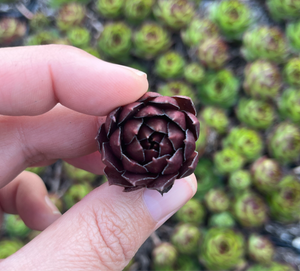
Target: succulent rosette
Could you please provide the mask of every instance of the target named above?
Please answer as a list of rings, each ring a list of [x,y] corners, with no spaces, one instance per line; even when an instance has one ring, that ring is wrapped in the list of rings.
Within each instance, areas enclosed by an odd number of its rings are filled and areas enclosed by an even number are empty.
[[[209,227],[230,228],[231,228],[235,227],[236,223],[232,215],[228,211],[224,211],[224,212],[213,214],[210,218],[208,223]]]
[[[158,76],[164,79],[168,79],[181,77],[183,74],[185,63],[185,59],[180,54],[175,51],[168,51],[157,58],[155,62],[154,71]]]
[[[268,271],[295,271],[295,269],[291,266],[290,265],[277,262],[273,262],[269,268]]]
[[[242,53],[246,60],[251,61],[257,59],[263,59],[273,61],[277,63],[282,63],[287,58],[289,49],[284,33],[277,27],[261,26],[245,32],[243,39],[243,44]]]
[[[261,235],[256,234],[252,234],[249,236],[247,250],[249,256],[253,261],[258,262],[263,264],[267,264],[271,263],[274,255],[275,250],[274,247],[273,243],[266,237]]]
[[[283,178],[279,184],[279,189],[270,195],[270,197],[268,200],[271,212],[272,217],[276,220],[285,223],[291,223],[300,220],[299,208],[300,210],[300,183],[296,176],[292,175],[288,175]]]
[[[221,31],[227,38],[232,39],[241,39],[242,35],[246,30],[252,22],[253,16],[250,9],[243,1],[237,0],[222,0],[222,1],[214,5],[212,9],[210,15],[213,21],[217,24]]]
[[[172,270],[180,270],[189,271],[202,270],[198,261],[193,255],[179,255],[177,259],[175,269]]]
[[[244,124],[250,127],[250,128],[259,129],[264,129],[262,130],[269,128],[273,123],[275,119],[276,115],[275,109],[274,108],[272,104],[263,101],[245,98],[241,98],[238,103],[236,111],[236,114],[239,120]]]
[[[29,234],[30,230],[25,224],[19,215],[15,215],[9,214],[5,216],[5,220],[4,225],[5,230],[10,237],[17,237],[24,238]]]
[[[74,181],[79,182],[87,182],[91,183],[92,182],[96,179],[97,175],[94,174],[89,172],[82,169],[77,168],[65,162],[63,162],[63,170],[67,178],[69,178]]]
[[[175,247],[170,243],[166,242],[162,242],[161,244],[157,246],[153,249],[152,254],[153,264],[154,270],[160,271],[171,271],[176,261],[178,252],[177,251]]]
[[[17,41],[26,35],[26,25],[22,22],[15,18],[4,17],[0,19],[0,45],[4,45],[6,46],[11,44]]]
[[[229,208],[230,204],[230,202],[229,198],[224,190],[220,188],[215,188],[210,190],[205,194],[204,200],[208,210],[212,212],[221,212],[225,211]]]
[[[229,59],[229,53],[227,44],[222,40],[219,38],[210,38],[212,39],[207,39],[201,43],[200,43],[198,47],[198,51],[197,55],[200,62],[205,66],[211,69],[213,69],[217,70],[222,68]]]
[[[226,270],[231,269],[237,265],[243,258],[245,253],[245,241],[242,234],[238,232],[231,229],[221,228],[212,228],[207,231],[204,237],[203,241],[200,248],[201,251],[199,255],[200,261],[210,270]]]
[[[176,214],[176,216],[177,220],[181,222],[195,224],[195,225],[199,225],[203,223],[205,214],[206,214],[206,211],[204,207],[199,200],[193,198],[187,202]]]
[[[59,40],[59,35],[56,31],[48,30],[44,30],[46,31],[41,31],[36,33],[36,34],[29,36],[25,41],[25,45],[43,45],[56,43],[55,42],[58,38]]]
[[[204,153],[206,149],[209,135],[210,134],[210,130],[208,126],[203,120],[202,118],[199,118],[200,128],[200,134],[198,139],[196,142],[196,150],[198,151],[199,155],[200,158]]]
[[[0,241],[0,259],[4,259],[10,256],[16,252],[25,245],[20,241],[18,240],[6,240],[4,239]]]
[[[71,208],[74,205],[84,198],[88,193],[92,191],[92,187],[87,183],[78,183],[80,184],[75,184],[71,186],[69,190],[64,194],[63,199],[67,209]]]
[[[124,1],[122,0],[97,0],[95,6],[96,11],[103,17],[106,18],[115,18],[121,15],[123,9],[124,3]]]
[[[79,48],[83,48],[88,47],[89,43],[90,43],[91,37],[89,30],[83,27],[81,27],[77,26],[79,27],[74,27],[67,31],[67,36],[70,43],[74,46]]]
[[[56,24],[58,28],[62,31],[65,31],[75,26],[81,25],[85,17],[86,13],[85,5],[84,7],[83,5],[76,3],[68,3],[60,8],[59,12],[56,19]]]
[[[244,91],[250,96],[255,99],[262,100],[273,100],[277,97],[282,86],[282,80],[280,71],[277,65],[269,61],[259,59],[247,65],[244,71],[244,75],[245,77],[243,85]]]
[[[291,121],[299,124],[300,122],[300,89],[295,89],[289,88],[285,90],[284,90],[281,97],[280,98],[278,104],[279,110],[282,116],[291,120]]]
[[[295,57],[288,60],[284,67],[284,73],[286,82],[290,85],[294,87],[300,87],[300,82],[299,78],[300,74],[300,57]]]
[[[156,18],[171,29],[178,30],[188,25],[192,19],[195,13],[195,9],[194,5],[191,1],[185,0],[157,0],[157,1],[153,8],[153,12]]]
[[[98,58],[102,58],[101,57],[99,53],[95,48],[89,46],[82,49],[84,50],[84,51]]]
[[[245,270],[247,271],[270,271],[269,268],[269,266],[260,264],[254,264],[256,265],[251,265],[250,267]]]
[[[171,237],[171,241],[177,250],[179,252],[183,254],[189,255],[196,254],[198,251],[200,240],[202,236],[201,232],[200,231],[196,226],[189,224],[180,224],[176,227],[175,227],[174,231]]]
[[[32,31],[37,31],[42,30],[50,25],[50,20],[45,14],[41,12],[38,12],[34,14],[32,18],[31,17],[29,22],[30,30]]]
[[[241,169],[234,172],[229,175],[228,184],[229,188],[230,188],[235,191],[239,192],[247,189],[250,188],[250,187],[252,183],[252,179],[250,171]]]
[[[275,158],[280,164],[285,164],[297,161],[299,157],[300,153],[300,130],[299,126],[288,122],[283,122],[278,124],[270,134],[268,138],[268,147],[271,157]]]
[[[238,78],[229,70],[226,69],[213,73],[208,74],[205,80],[202,84],[197,87],[199,97],[204,105],[214,105],[226,108],[230,107],[235,104],[238,97],[238,93],[240,84]]]
[[[254,162],[251,167],[251,171],[253,179],[253,182],[255,186],[259,191],[264,193],[269,194],[278,189],[278,185],[282,177],[282,172],[281,168],[279,164],[276,160],[268,158],[265,155]]]
[[[280,20],[285,19],[289,20],[295,18],[299,18],[300,10],[300,1],[298,0],[267,0],[267,6],[271,15],[274,20]]]
[[[214,23],[210,20],[206,18],[203,18],[195,17],[186,28],[181,30],[181,37],[184,44],[189,47],[193,47],[203,42],[204,40],[212,38],[217,38],[220,36],[219,29],[215,23]]]
[[[153,22],[147,22],[142,24],[138,30],[134,32],[133,37],[133,53],[139,57],[146,59],[152,59],[160,53],[168,49],[171,45],[171,39],[170,35],[167,30],[158,24]]]
[[[202,82],[204,80],[205,76],[205,71],[204,67],[199,64],[195,62],[193,62],[186,65],[185,65],[183,73],[184,77],[186,81],[192,84],[198,84]]]
[[[294,51],[299,52],[300,50],[300,20],[299,20],[295,22],[291,22],[287,25],[286,30],[286,35],[290,45]]]
[[[196,116],[195,108],[190,98],[183,96],[175,96],[171,97],[165,96],[153,92],[149,92],[135,102],[116,109],[107,116],[106,123],[100,127],[97,139],[103,163],[107,166],[104,170],[110,185],[118,185],[124,187],[125,192],[136,190],[145,187],[156,190],[163,194],[171,188],[175,180],[189,175],[193,173],[198,161],[198,154],[195,150],[195,143],[199,136],[199,122]]]
[[[124,15],[128,21],[136,23],[140,22],[146,18],[151,12],[153,4],[154,4],[154,0],[126,0],[124,4]]]
[[[268,217],[267,211],[267,207],[265,203],[262,198],[255,193],[251,191],[247,191],[243,193],[236,196],[232,209],[234,215],[237,220],[243,227],[247,227],[251,228],[263,226],[267,221]]]
[[[229,119],[224,109],[212,106],[207,106],[206,108],[205,106],[200,115],[202,115],[201,116],[208,126],[214,129],[219,133],[221,134],[225,133],[228,128],[229,124]]]

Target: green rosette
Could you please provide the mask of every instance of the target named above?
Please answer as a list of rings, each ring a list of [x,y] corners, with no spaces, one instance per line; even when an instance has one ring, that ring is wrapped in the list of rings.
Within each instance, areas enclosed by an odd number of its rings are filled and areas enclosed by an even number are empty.
[[[220,36],[219,29],[215,23],[210,20],[206,18],[203,18],[195,17],[186,28],[181,30],[181,37],[184,44],[189,47],[194,47],[203,42],[204,40],[213,38],[214,39],[219,37]]]
[[[4,226],[5,230],[10,237],[15,238],[26,238],[28,235],[30,231],[30,229],[28,228],[20,217],[19,215],[15,215],[9,214],[5,216],[4,222]]]
[[[294,87],[300,87],[300,79],[299,81],[300,73],[300,57],[296,57],[289,59],[287,63],[285,64],[284,69],[284,73],[286,82],[290,85]]]
[[[176,265],[174,270],[180,270],[189,271],[202,270],[198,261],[193,255],[179,255],[176,262]]]
[[[265,60],[257,60],[252,63],[249,63],[246,67],[244,71],[244,75],[245,77],[243,85],[244,91],[250,96],[255,99],[262,100],[272,100],[276,99],[282,86],[282,80],[280,71],[277,65],[269,61]]]
[[[63,162],[63,171],[66,177],[76,182],[85,182],[92,183],[97,177],[98,176],[94,174],[89,172],[82,169],[77,168],[65,162]]]
[[[250,9],[243,1],[239,0],[222,0],[221,2],[217,3],[212,7],[210,15],[211,19],[217,24],[221,31],[224,36],[229,39],[241,39],[243,34],[252,22],[253,15]]]
[[[91,37],[89,30],[83,27],[74,27],[70,29],[67,32],[68,41],[74,46],[79,48],[83,48],[88,47],[89,43],[90,43]]]
[[[157,0],[157,1],[153,8],[153,12],[156,18],[165,25],[174,30],[179,30],[184,27],[188,25],[191,21],[195,13],[195,8],[194,3],[188,0]]]
[[[273,262],[269,268],[268,271],[295,271],[295,269],[291,266],[290,265],[277,262]]]
[[[251,171],[253,179],[253,183],[256,188],[257,189],[261,192],[265,194],[271,194],[278,189],[278,186],[282,177],[282,172],[281,168],[279,164],[276,160],[268,158],[265,156],[260,158],[253,163],[251,167]]]
[[[64,202],[67,209],[69,209],[74,205],[84,198],[88,193],[92,191],[92,187],[87,183],[82,183],[80,184],[76,184],[72,185],[68,191],[64,194],[63,199]]]
[[[124,4],[124,0],[97,0],[95,6],[96,11],[103,17],[106,18],[116,18],[122,14]]]
[[[213,105],[218,106],[224,108],[228,108],[235,104],[238,97],[238,95],[240,84],[238,78],[229,70],[225,69],[214,73],[209,73],[203,83],[203,84],[197,86],[198,94],[202,104],[207,105]]]
[[[224,211],[224,212],[213,214],[209,219],[208,223],[209,227],[230,228],[231,228],[235,227],[236,223],[232,215],[228,211]]]
[[[223,189],[219,188],[214,188],[210,190],[205,194],[204,200],[208,210],[211,212],[215,213],[220,212],[222,212],[227,211],[230,205],[230,200],[226,193]]]
[[[126,0],[124,4],[124,15],[127,20],[134,23],[138,23],[142,21],[147,18],[150,14],[154,3],[154,0]]]
[[[286,20],[295,19],[299,18],[300,10],[300,1],[298,0],[267,0],[267,6],[272,18],[276,21],[281,20]]]
[[[292,175],[288,175],[283,178],[279,184],[278,190],[271,194],[268,200],[269,206],[270,206],[271,214],[274,220],[284,223],[290,223],[294,222],[299,221],[300,217],[299,208],[300,210],[300,183],[296,177]]]
[[[175,51],[168,51],[157,58],[155,62],[154,68],[154,72],[160,77],[164,79],[172,79],[180,77],[182,77],[184,69],[185,63],[185,59],[180,54]]]
[[[187,202],[181,209],[177,211],[176,215],[176,219],[181,222],[194,224],[195,225],[199,225],[203,223],[206,212],[205,208],[204,207],[199,200],[193,198]]]
[[[289,52],[289,48],[284,34],[279,28],[275,27],[263,26],[259,26],[252,30],[246,31],[243,37],[243,42],[242,53],[244,57],[247,61],[252,61],[258,59],[263,59],[273,61],[277,63],[281,63],[285,61],[287,57]]]
[[[200,114],[203,119],[208,126],[216,130],[218,133],[223,134],[226,132],[229,126],[229,119],[225,110],[224,109],[212,106],[207,106],[202,110]]]
[[[236,192],[240,192],[245,190],[249,188],[252,184],[252,179],[250,171],[241,169],[234,172],[229,175],[228,184],[229,188]]]
[[[30,31],[34,32],[38,31],[43,30],[49,26],[50,24],[50,20],[45,14],[41,12],[38,12],[34,14],[32,18],[30,18],[29,23]]]
[[[199,257],[200,261],[210,270],[226,270],[231,269],[237,265],[243,258],[245,253],[245,242],[242,234],[238,232],[231,229],[221,228],[210,228],[207,232],[201,245]]]
[[[249,228],[255,228],[263,226],[267,222],[268,216],[267,211],[267,207],[265,203],[262,198],[255,193],[250,191],[247,191],[241,194],[236,195],[232,208],[233,213],[238,222],[244,227]]]
[[[26,33],[26,27],[25,23],[24,23],[19,20],[15,18],[8,17],[4,17],[0,19],[0,45],[5,46],[12,44],[17,41],[24,37]]]
[[[171,39],[170,35],[167,30],[158,24],[153,22],[147,22],[142,24],[140,28],[134,32],[133,37],[133,52],[135,55],[144,59],[152,59],[160,53],[167,50],[171,45]]]
[[[255,264],[253,265],[251,265],[248,269],[247,267],[246,271],[269,271],[269,266],[264,265],[260,264]]]
[[[251,234],[248,239],[247,250],[247,252],[250,258],[254,261],[263,264],[270,264],[272,261],[274,255],[275,249],[273,243],[266,237],[261,235],[255,234]]]
[[[18,240],[6,240],[4,239],[0,241],[0,259],[4,259],[10,256],[16,252],[25,245],[20,241]]]
[[[184,77],[184,79],[188,82],[192,84],[198,84],[205,80],[205,70],[203,66],[195,62],[194,62],[186,65],[185,65],[183,73]]]
[[[90,2],[92,1],[90,0],[49,0],[49,3],[50,7],[55,8],[61,7],[63,5],[73,3],[77,3],[82,5],[86,5]]]
[[[154,248],[152,252],[152,258],[153,266],[154,270],[161,271],[172,271],[176,261],[178,253],[175,247],[170,243],[166,242],[162,242],[162,243]]]
[[[204,121],[202,118],[198,118],[200,125],[200,132],[198,140],[196,142],[196,149],[199,155],[200,158],[204,153],[206,149],[207,144],[209,135],[210,134],[210,130],[208,126]]]
[[[276,116],[276,112],[272,104],[267,102],[251,99],[245,98],[241,98],[238,103],[236,110],[236,114],[238,118],[242,123],[251,128],[264,130],[268,128],[272,125],[274,121]]]
[[[82,48],[83,50],[92,55],[98,58],[102,58],[101,57],[99,53],[96,48],[91,47],[87,46],[89,47]]]
[[[300,124],[300,89],[295,89],[289,88],[285,90],[284,90],[280,98],[278,103],[279,111],[282,117],[283,117],[290,120],[295,123]]]
[[[278,124],[269,135],[268,140],[268,146],[269,154],[274,158],[281,164],[286,164],[297,161],[299,157],[300,153],[300,129],[298,125],[293,124],[289,122],[283,122]]]
[[[175,227],[175,228],[173,233],[171,237],[171,241],[179,253],[181,253],[185,255],[190,255],[197,254],[200,242],[202,235],[200,231],[196,226],[189,224],[180,224]]]
[[[291,22],[287,25],[286,30],[286,35],[290,45],[294,51],[298,52],[296,53],[300,52],[300,19],[299,21],[293,22]]]
[[[46,31],[41,31],[29,36],[25,41],[25,45],[31,46],[34,45],[40,45],[53,44],[59,39],[59,35],[58,32],[51,30],[44,30]]]

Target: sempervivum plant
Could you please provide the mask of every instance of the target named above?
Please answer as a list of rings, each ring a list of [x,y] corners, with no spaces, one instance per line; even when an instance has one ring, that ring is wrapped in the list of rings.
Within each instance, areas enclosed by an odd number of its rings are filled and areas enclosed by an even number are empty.
[[[60,8],[59,12],[56,19],[56,24],[59,29],[63,31],[65,31],[69,29],[74,26],[80,25],[83,21],[85,17],[86,13],[86,11],[85,6],[81,5],[77,3],[68,3]]]
[[[300,10],[300,1],[298,0],[267,0],[267,5],[270,13],[274,20],[288,19],[289,20],[293,18],[299,18]]]
[[[227,38],[232,39],[237,39],[241,38],[244,31],[248,28],[251,23],[253,18],[250,10],[248,6],[240,0],[222,0],[221,2],[213,6],[211,13],[211,17],[213,21],[217,24],[222,32]]]
[[[200,239],[202,235],[200,231],[196,226],[189,224],[179,224],[174,230],[173,235],[172,233],[171,239],[172,243],[180,253],[189,255],[197,253],[200,241]]]
[[[153,8],[153,12],[156,18],[170,28],[175,30],[179,30],[189,24],[193,17],[195,13],[195,9],[194,5],[191,1],[185,0],[158,0]]]
[[[104,170],[110,184],[122,186],[126,192],[136,190],[145,187],[156,190],[163,194],[170,190],[175,180],[189,175],[193,173],[198,161],[198,154],[195,150],[195,143],[199,136],[199,122],[195,115],[195,108],[191,99],[184,96],[175,96],[171,97],[165,96],[152,92],[148,92],[136,102],[118,108],[112,111],[108,116],[105,124],[101,125],[97,138],[103,163],[107,166]]]
[[[4,227],[5,230],[10,237],[15,238],[19,238],[17,237],[24,238],[29,235],[30,230],[25,224],[19,215],[15,215],[9,214],[5,216]]]
[[[299,81],[300,75],[300,57],[295,57],[288,60],[284,67],[284,71],[285,79],[288,84],[292,86],[299,87],[300,85],[300,79]]]
[[[261,192],[269,194],[278,189],[278,185],[282,177],[282,171],[280,166],[276,160],[268,158],[264,156],[260,158],[253,163],[251,167],[251,171],[253,179],[253,182],[256,188]]]
[[[195,257],[192,255],[187,255],[181,254],[183,255],[179,255],[176,261],[176,265],[174,270],[181,270],[190,271],[201,270],[201,268],[199,262],[196,257]]]
[[[143,24],[138,30],[134,32],[133,37],[133,53],[139,57],[146,59],[151,59],[160,53],[168,49],[171,45],[171,39],[170,35],[167,30],[158,24],[153,22],[147,22]]]
[[[279,189],[270,195],[269,202],[272,217],[276,220],[285,223],[289,223],[297,221],[300,219],[299,208],[300,210],[300,182],[295,176],[291,175],[286,175],[281,181],[279,185]]]
[[[154,3],[154,0],[126,0],[124,4],[124,15],[128,21],[136,23],[139,22],[140,22],[146,18],[151,12],[152,7]]]
[[[183,75],[184,65],[185,67],[185,62],[184,58],[180,54],[175,51],[168,51],[162,55],[157,58],[155,62],[154,71],[158,76],[164,79],[168,79],[180,77]]]
[[[49,26],[50,24],[50,19],[45,14],[41,12],[37,12],[31,17],[29,22],[30,30],[32,31],[36,31],[41,30]]]
[[[154,270],[161,271],[159,270],[165,271],[174,270],[172,269],[176,261],[177,255],[178,253],[175,247],[170,243],[166,242],[162,242],[162,243],[155,247],[152,252],[153,263],[154,267],[153,265]]]
[[[18,240],[8,240],[4,239],[0,241],[0,259],[4,259],[10,256],[16,252],[25,245],[20,241]]]
[[[89,47],[84,47],[83,50],[92,55],[98,58],[102,58],[101,57],[99,53],[95,48],[88,46]]]
[[[221,228],[212,228],[207,231],[204,237],[203,241],[200,248],[201,251],[199,257],[201,262],[210,270],[224,270],[231,269],[237,265],[244,256],[245,252],[245,242],[242,234],[231,229]]]
[[[241,194],[236,195],[235,201],[232,207],[233,209],[233,213],[237,220],[242,226],[247,227],[258,227],[263,226],[266,222],[268,218],[267,211],[267,207],[262,198],[255,193],[251,191],[247,191]]]
[[[202,224],[204,219],[205,213],[205,209],[204,207],[199,200],[193,198],[187,202],[176,214],[176,218],[180,221],[186,223],[191,223],[197,225],[198,225]]]
[[[197,84],[201,83],[204,79],[205,77],[205,71],[204,67],[197,63],[195,62],[193,62],[186,65],[185,64],[184,71],[184,77],[186,81],[192,84]]]
[[[200,134],[198,139],[196,142],[196,149],[198,152],[200,157],[203,155],[206,149],[209,135],[210,134],[210,130],[208,126],[203,120],[202,118],[199,118],[200,128]]]
[[[109,58],[118,59],[118,60],[122,59],[126,59],[129,55],[131,47],[131,34],[132,34],[131,30],[125,23],[119,22],[115,22],[113,23],[109,23],[105,25],[98,42],[98,46],[100,50],[103,54]]]
[[[274,63],[264,60],[258,60],[250,63],[245,67],[244,73],[245,79],[243,85],[244,90],[247,94],[253,98],[257,99],[268,100],[274,100],[277,96],[282,86],[282,80],[279,68]]]
[[[268,264],[272,262],[272,260],[275,251],[273,243],[266,237],[256,234],[252,234],[249,236],[248,243],[248,251],[247,251],[250,258],[255,261],[264,264]]]
[[[246,170],[241,169],[234,172],[229,175],[228,184],[229,187],[233,190],[239,192],[244,190],[250,187],[252,183],[252,179],[251,174],[248,170]]]
[[[224,211],[224,212],[213,214],[210,218],[208,224],[211,227],[227,228],[231,228],[235,226],[236,224],[236,223],[232,215],[228,211]]]
[[[229,119],[224,109],[212,106],[207,106],[206,108],[205,106],[201,113],[201,116],[208,126],[215,129],[219,134],[225,133],[228,128],[229,124]]]
[[[237,107],[236,114],[239,120],[244,124],[245,124],[251,128],[262,129],[266,129],[271,126],[274,121],[275,117],[276,116],[274,107],[269,103],[262,101],[251,99],[243,98],[239,100]]]
[[[300,130],[299,126],[288,122],[283,122],[278,124],[270,134],[268,140],[268,147],[270,155],[276,159],[280,163],[284,164],[296,161],[298,160],[300,153]]]
[[[272,263],[268,270],[266,271],[295,271],[295,269],[291,266],[290,265],[277,262],[272,262]]]
[[[225,211],[229,208],[230,202],[230,201],[226,193],[223,189],[219,188],[215,188],[210,190],[206,193],[204,200],[205,200],[205,203],[209,211],[214,212],[221,212]]]
[[[83,48],[88,47],[89,44],[91,39],[90,31],[87,29],[83,27],[81,27],[77,26],[79,27],[74,27],[67,31],[67,36],[70,43],[74,46],[79,48]]]
[[[243,44],[242,53],[246,60],[251,61],[257,59],[264,59],[276,62],[281,63],[285,60],[288,55],[288,45],[284,34],[279,28],[275,27],[264,26],[260,26],[255,28],[252,30],[246,32],[243,38]]]
[[[119,16],[122,12],[124,1],[122,0],[97,0],[96,5],[96,10],[99,14],[105,18],[115,18]]]
[[[25,36],[26,30],[26,25],[17,19],[15,18],[14,18],[5,17],[0,19],[0,45],[6,45],[6,46],[11,44]]]
[[[227,108],[235,104],[238,96],[239,86],[240,86],[238,78],[229,70],[225,69],[218,72],[208,74],[206,78],[203,83],[197,87],[199,96],[201,101],[204,105],[216,105],[225,108]]]
[[[203,18],[195,17],[187,27],[187,28],[181,30],[181,37],[184,44],[189,47],[193,47],[201,43],[205,40],[211,38],[218,38],[220,34],[217,25],[210,20],[206,18]]]
[[[300,20],[299,20],[295,22],[291,22],[287,25],[286,30],[286,35],[290,45],[296,52],[299,52],[300,50]]]
[[[227,44],[222,40],[218,38],[210,38],[212,39],[207,39],[201,43],[200,44],[198,48],[198,53],[197,55],[201,63],[205,66],[211,69],[218,69],[222,68],[229,59],[229,55],[228,48]]]
[[[40,31],[33,35],[30,35],[25,41],[25,45],[40,45],[51,44],[55,43],[55,41],[59,39],[59,34],[55,31],[50,30],[46,30],[44,31]]]
[[[282,93],[282,95],[279,100],[279,110],[282,116],[289,119],[293,122],[298,123],[300,123],[300,89],[296,89],[288,88]]]

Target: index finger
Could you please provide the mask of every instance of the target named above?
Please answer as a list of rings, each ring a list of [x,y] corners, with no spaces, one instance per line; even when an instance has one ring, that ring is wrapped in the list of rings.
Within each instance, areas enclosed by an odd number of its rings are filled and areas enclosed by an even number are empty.
[[[44,46],[34,46],[0,49],[0,57],[1,61],[0,70],[0,114],[5,115],[17,116],[26,115],[30,116],[42,114],[48,111],[58,103],[81,113],[100,116],[105,115],[116,107],[129,103],[139,98],[147,91],[148,85],[145,74],[136,70],[103,61],[98,59],[79,49],[70,46],[60,45],[46,45]]]

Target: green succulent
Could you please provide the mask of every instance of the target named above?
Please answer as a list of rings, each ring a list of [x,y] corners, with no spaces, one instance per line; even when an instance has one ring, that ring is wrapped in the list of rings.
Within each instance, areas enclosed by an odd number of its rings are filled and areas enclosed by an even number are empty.
[[[264,156],[255,161],[252,165],[251,168],[254,186],[261,192],[265,193],[266,194],[270,194],[274,192],[274,191],[278,189],[278,185],[282,177],[282,173],[281,168],[277,161],[273,159],[268,158]]]
[[[195,8],[193,3],[187,0],[157,0],[157,1],[153,8],[153,12],[156,18],[171,29],[178,30],[188,25],[191,21],[195,13]]]
[[[264,60],[260,59],[248,64],[245,69],[244,72],[245,77],[243,85],[244,91],[250,96],[255,99],[262,100],[273,100],[277,97],[282,86],[282,81],[281,74],[279,70],[278,66],[271,62]]]
[[[268,271],[295,271],[295,269],[291,266],[287,264],[283,264],[278,262],[273,262],[269,268]]]
[[[65,172],[67,178],[69,178],[74,181],[79,182],[89,182],[89,183],[93,182],[96,178],[97,176],[94,174],[89,172],[75,167],[65,162],[64,161],[63,166],[64,174]]]
[[[208,210],[215,213],[220,212],[222,212],[227,211],[230,205],[230,200],[226,193],[223,189],[219,188],[213,188],[206,193],[204,199]]]
[[[10,17],[4,17],[0,19],[0,45],[8,46],[8,45],[12,44],[17,41],[24,37],[26,33],[26,25],[18,19]]]
[[[168,51],[157,58],[155,62],[154,71],[158,76],[164,79],[168,79],[182,77],[184,69],[185,64],[185,60],[184,59],[180,54],[175,51]]]
[[[82,5],[86,5],[92,0],[50,0],[49,3],[50,7],[55,8],[59,7],[63,5],[73,3],[77,3]]]
[[[288,122],[283,122],[278,124],[270,134],[268,138],[268,147],[270,155],[278,161],[279,163],[284,164],[290,163],[298,160],[300,152],[300,130],[299,126]]]
[[[65,203],[67,209],[69,209],[74,205],[84,198],[88,193],[92,191],[92,187],[87,183],[83,183],[81,184],[76,184],[72,185],[68,191],[64,194],[63,199]]]
[[[79,48],[83,48],[88,47],[89,43],[90,43],[91,37],[89,30],[83,27],[74,27],[67,31],[67,36],[70,43],[74,46]]]
[[[29,23],[30,30],[35,32],[44,29],[50,25],[50,19],[45,14],[41,12],[38,12],[34,14],[32,18],[30,18]]]
[[[230,228],[231,228],[235,227],[236,223],[232,215],[228,211],[224,211],[224,212],[213,214],[210,218],[208,222],[209,227]]]
[[[210,228],[204,236],[204,239],[202,243],[200,248],[201,252],[200,251],[199,257],[202,263],[210,270],[224,270],[231,269],[237,265],[243,258],[245,253],[244,246],[245,248],[245,242],[242,234],[231,229],[221,228]]]
[[[188,255],[179,255],[176,261],[176,265],[174,270],[180,270],[189,271],[202,270],[198,261],[195,257]]]
[[[179,224],[181,225],[176,226],[173,233],[171,237],[171,241],[173,245],[174,245],[178,252],[183,254],[188,255],[196,254],[198,252],[199,242],[200,244],[200,239],[202,235],[200,231],[196,226],[189,224]]]
[[[198,88],[198,95],[201,101],[205,105],[214,105],[226,108],[230,107],[235,104],[238,97],[238,93],[240,84],[238,78],[229,70],[225,69],[214,73],[208,74],[205,80],[202,85],[198,85],[197,90]]]
[[[124,3],[124,1],[122,0],[97,0],[96,3],[96,10],[99,14],[105,18],[115,18],[121,15],[123,9]]]
[[[295,89],[289,88],[283,91],[282,96],[281,96],[278,103],[279,110],[281,114],[284,118],[287,118],[293,122],[300,124],[300,89]]]
[[[295,57],[288,60],[284,67],[284,72],[286,82],[292,86],[296,87],[300,87],[300,57]]]
[[[275,251],[273,243],[266,237],[256,234],[252,234],[249,236],[248,243],[248,247],[247,245],[248,250],[248,254],[251,259],[256,262],[258,262],[264,264],[270,264],[272,261],[274,254]]]
[[[209,39],[205,39],[202,44],[201,42],[198,47],[198,51],[197,55],[200,62],[205,66],[211,69],[220,69],[224,67],[226,62],[229,60],[229,53],[227,44],[222,40],[219,38],[213,38]]]
[[[253,15],[250,9],[246,4],[239,0],[222,0],[222,1],[214,5],[212,9],[210,15],[212,19],[218,26],[222,32],[223,35],[230,39],[241,39],[242,35],[246,30],[252,22]]]
[[[154,248],[152,252],[152,258],[154,270],[161,271],[169,271],[173,270],[173,265],[174,267],[177,257],[177,253],[178,255],[176,248],[170,243],[166,242],[162,242],[162,243]]]
[[[204,40],[213,38],[214,39],[218,38],[220,35],[217,25],[210,20],[206,18],[203,18],[195,17],[187,26],[186,28],[181,30],[181,37],[184,44],[189,47],[193,47],[196,46],[204,41]]]
[[[75,26],[78,26],[82,24],[86,14],[86,10],[85,6],[82,5],[74,2],[75,3],[69,3],[65,5],[63,5],[60,9],[56,19],[56,24],[58,28],[62,31],[65,31]]]
[[[265,203],[262,198],[255,193],[250,191],[247,191],[243,193],[238,195],[237,194],[234,202],[232,207],[234,216],[240,224],[244,227],[254,228],[263,226],[266,222],[268,218],[267,207]]]
[[[0,259],[4,259],[10,256],[19,250],[19,249],[23,247],[24,245],[21,241],[17,240],[8,240],[2,239],[0,242]]]
[[[239,120],[244,124],[245,124],[251,128],[258,129],[266,129],[270,127],[273,123],[275,119],[276,115],[276,112],[272,104],[269,103],[264,101],[257,100],[245,98],[241,98],[238,103],[237,107],[236,114]]]
[[[200,125],[200,131],[198,140],[196,142],[196,149],[200,157],[201,156],[204,154],[204,153],[206,149],[209,135],[210,134],[210,130],[208,126],[204,121],[202,118],[198,118]]]
[[[290,45],[294,51],[299,52],[300,50],[300,20],[299,20],[295,22],[291,22],[287,25],[286,30],[286,35]]]
[[[198,199],[192,198],[180,209],[177,211],[176,216],[177,220],[181,222],[187,223],[191,223],[197,225],[199,225],[203,223],[205,214],[206,212],[204,207]]]
[[[293,18],[299,18],[300,10],[300,1],[298,0],[267,0],[267,6],[271,15],[274,20],[280,20],[285,19],[289,20]]]
[[[151,12],[153,4],[154,4],[154,0],[126,0],[124,4],[124,14],[127,20],[131,22],[137,23],[142,21],[146,18],[148,17]]]
[[[279,189],[270,195],[268,201],[270,208],[272,217],[276,220],[280,222],[287,223],[291,223],[300,220],[299,208],[300,210],[300,183],[297,178],[293,175],[288,175],[283,178],[279,184]]]
[[[46,167],[29,167],[25,169],[27,170],[26,171],[32,172],[40,176],[41,176],[45,173],[46,169]]]
[[[119,22],[114,22],[112,23],[108,23],[105,25],[98,42],[98,47],[101,53],[103,53],[107,58],[112,59],[117,59],[121,61],[124,59],[128,58],[130,52],[131,46],[131,39],[132,33],[130,28],[125,23]]]
[[[269,267],[265,265],[260,264],[257,264],[253,265],[246,269],[246,271],[269,271]]]
[[[228,184],[229,188],[230,188],[234,191],[239,192],[247,189],[251,187],[252,181],[251,173],[247,170],[246,170],[241,169],[234,172],[229,175]]]
[[[59,35],[56,31],[50,30],[44,30],[46,31],[41,31],[28,37],[26,40],[25,45],[30,45],[28,46],[36,45],[40,45],[53,44],[58,38],[59,40]]]
[[[222,134],[226,132],[228,128],[229,124],[229,119],[225,110],[224,109],[212,106],[207,106],[206,108],[205,106],[201,113],[201,116],[208,126],[215,129],[218,133]]]
[[[14,215],[10,214],[5,216],[5,220],[4,224],[5,230],[10,237],[17,237],[24,238],[29,234],[30,230],[25,224],[19,215]]]
[[[102,58],[101,57],[99,53],[95,48],[91,47],[87,46],[89,47],[82,48],[83,50],[92,55],[98,58]]]
[[[258,59],[263,59],[273,61],[279,63],[284,62],[288,55],[288,50],[289,48],[284,34],[279,28],[275,27],[264,26],[260,26],[248,31],[247,31],[243,37],[243,44],[242,53],[246,60],[250,61]]]
[[[245,159],[237,152],[234,149],[230,148],[225,148],[216,152],[214,155],[214,161],[215,169],[217,173],[222,175],[229,174],[233,172],[242,168],[245,162]]]
[[[188,82],[192,84],[198,84],[202,82],[204,80],[205,76],[205,71],[204,67],[199,64],[195,62],[193,62],[186,65],[185,65],[183,73],[184,77],[184,79]]]
[[[170,35],[167,30],[160,26],[159,24],[151,22],[147,22],[142,24],[138,30],[134,32],[133,37],[133,47],[134,45],[133,51],[135,55],[144,59],[152,59],[160,53],[168,49],[171,45],[171,39]]]

